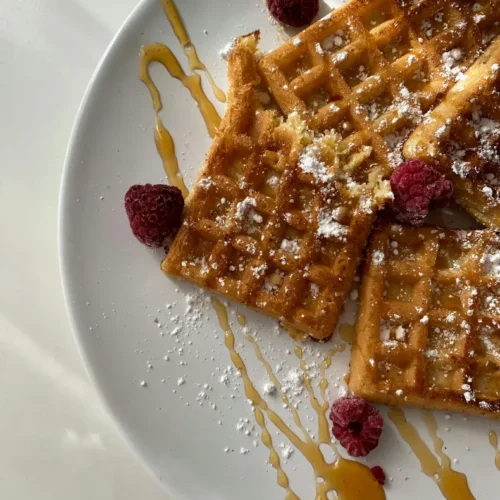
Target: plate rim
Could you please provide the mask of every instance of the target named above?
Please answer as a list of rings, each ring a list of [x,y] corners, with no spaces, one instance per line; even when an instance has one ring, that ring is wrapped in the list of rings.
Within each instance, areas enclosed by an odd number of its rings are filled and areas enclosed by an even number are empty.
[[[173,499],[178,498],[181,493],[160,478],[139,450],[134,441],[127,431],[119,415],[114,411],[99,382],[96,372],[91,362],[84,343],[82,331],[77,322],[76,305],[73,299],[73,285],[70,278],[70,265],[69,260],[70,244],[66,237],[68,231],[67,227],[70,222],[69,213],[73,210],[69,208],[71,201],[69,195],[72,178],[77,168],[75,161],[80,136],[90,118],[90,104],[94,96],[98,91],[99,85],[106,75],[105,69],[109,60],[138,18],[146,13],[154,4],[157,0],[140,0],[126,17],[114,35],[101,56],[92,74],[81,99],[73,122],[63,162],[63,166],[59,190],[57,214],[57,246],[60,280],[62,286],[63,300],[73,339],[83,366],[99,402],[118,434],[145,471],[159,484],[161,490]]]

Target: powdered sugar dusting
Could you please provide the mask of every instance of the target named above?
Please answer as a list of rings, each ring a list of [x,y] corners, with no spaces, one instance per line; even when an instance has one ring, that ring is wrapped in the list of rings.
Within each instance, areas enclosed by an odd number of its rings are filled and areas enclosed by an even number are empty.
[[[463,74],[464,67],[460,65],[460,61],[462,60],[463,56],[462,50],[458,48],[455,48],[442,54],[442,60],[445,71],[448,74],[458,81],[465,78],[464,72]]]
[[[227,61],[234,50],[236,46],[236,40],[234,39],[229,42],[219,51],[219,55],[222,59]]]
[[[290,253],[294,255],[298,253],[299,249],[299,243],[297,240],[283,239],[280,245],[280,249],[286,252]]]
[[[500,185],[499,167],[500,163],[500,153],[497,146],[500,139],[500,122],[488,117],[488,102],[482,106],[474,105],[469,116],[465,121],[458,121],[454,126],[460,130],[466,126],[474,134],[475,144],[463,145],[461,141],[452,139],[448,153],[452,161],[452,171],[462,179],[470,178],[475,180],[479,177],[482,187],[478,188],[484,196],[488,205],[492,206],[500,203],[499,193]],[[487,169],[483,172],[479,169]]]
[[[304,389],[304,374],[300,368],[292,368],[288,373],[282,380],[282,389],[284,393],[289,393],[294,396],[300,396]]]
[[[500,251],[493,253],[489,253],[485,255],[484,270],[485,274],[498,278],[500,278]]]
[[[324,183],[332,181],[334,177],[329,171],[328,167],[326,165],[321,159],[321,151],[317,144],[314,143],[307,147],[299,158],[299,166],[304,172],[312,174],[320,182]]]
[[[329,238],[333,238],[338,240],[345,241],[348,233],[348,227],[338,222],[338,214],[339,214],[337,210],[329,210],[324,208],[320,210],[319,216],[317,233],[319,237]]]
[[[372,255],[372,263],[376,266],[380,266],[384,263],[385,257],[383,252],[376,250],[378,251],[374,251]]]
[[[235,218],[241,220],[249,213],[252,207],[255,208],[257,205],[255,198],[247,197],[244,200],[238,203],[236,209]]]

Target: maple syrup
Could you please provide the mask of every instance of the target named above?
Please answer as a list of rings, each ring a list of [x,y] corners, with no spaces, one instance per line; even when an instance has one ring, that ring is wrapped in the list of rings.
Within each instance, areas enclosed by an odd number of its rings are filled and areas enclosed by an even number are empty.
[[[245,315],[241,313],[238,313],[237,316],[237,320],[239,324],[243,327],[246,326],[246,322],[247,323]]]
[[[495,465],[498,470],[500,470],[500,450],[498,447],[498,440],[497,435],[495,431],[490,431],[489,434],[489,441],[495,451]]]
[[[299,359],[304,375],[305,386],[318,419],[318,427],[317,440],[313,439],[302,424],[298,413],[290,403],[271,367],[263,356],[257,343],[253,337],[246,336],[253,346],[258,358],[264,365],[270,378],[280,391],[283,402],[292,412],[295,422],[303,435],[303,439],[285,423],[278,414],[271,409],[257,391],[250,378],[244,362],[235,347],[235,338],[228,321],[227,310],[218,299],[214,298],[212,300],[221,327],[225,334],[225,344],[229,351],[232,362],[241,374],[246,396],[253,404],[255,418],[262,431],[262,442],[270,450],[270,462],[277,472],[278,483],[285,491],[285,500],[300,500],[291,489],[288,478],[280,463],[280,459],[273,445],[270,433],[267,428],[266,417],[279,431],[283,433],[310,463],[314,471],[316,494],[315,500],[328,500],[330,492],[336,492],[338,500],[358,500],[362,499],[381,500],[386,498],[383,489],[375,479],[368,467],[358,462],[346,459],[340,456],[332,443],[326,414],[328,402],[317,398],[306,372],[301,347],[297,345],[294,350]],[[335,463],[327,463],[319,445],[326,444],[331,446],[337,457]],[[325,359],[331,358],[332,352]],[[324,385],[326,390],[326,378]]]
[[[184,52],[188,58],[189,64],[191,71],[199,70],[203,71],[206,75],[215,97],[221,102],[226,102],[226,98],[225,94],[216,84],[211,74],[208,70],[205,64],[201,61],[185,27],[178,10],[173,0],[162,0],[163,7],[173,31],[182,47]]]
[[[345,323],[347,324],[341,324],[339,328],[339,334],[341,339],[345,342],[349,344],[352,344],[355,338],[356,333],[354,325],[349,324]]]
[[[437,422],[432,412],[426,411],[423,412],[423,419],[434,445],[434,450],[439,459],[435,456],[419,435],[413,425],[407,421],[403,409],[393,407],[389,409],[389,417],[396,427],[402,437],[407,443],[420,462],[423,472],[435,481],[445,498],[449,500],[475,500],[469,488],[466,476],[462,473],[453,470],[451,466],[451,460],[443,450],[443,441],[437,434]]]
[[[195,47],[192,43],[173,0],[162,0],[163,6],[169,22],[187,57],[191,71],[189,75],[184,72],[178,60],[169,47],[160,43],[154,43],[143,46],[140,53],[140,79],[147,87],[151,95],[155,116],[155,131],[154,136],[156,147],[163,164],[164,169],[170,183],[180,189],[184,197],[189,193],[180,170],[172,136],[161,120],[160,113],[163,107],[160,93],[150,75],[149,68],[151,63],[156,62],[164,66],[170,76],[180,81],[184,87],[188,89],[191,95],[196,102],[205,122],[209,135],[213,138],[221,121],[221,117],[203,90],[200,75],[194,71],[199,70],[204,72],[218,101],[225,102],[225,94],[216,85],[206,67],[200,60]]]
[[[308,334],[290,325],[283,325],[283,326],[288,333],[292,339],[298,342],[303,343],[309,338]]]

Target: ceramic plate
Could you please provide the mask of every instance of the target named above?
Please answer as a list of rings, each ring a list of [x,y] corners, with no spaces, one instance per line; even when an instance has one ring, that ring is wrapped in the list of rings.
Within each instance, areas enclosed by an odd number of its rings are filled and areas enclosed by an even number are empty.
[[[66,298],[81,352],[89,371],[129,442],[163,483],[173,499],[253,500],[286,498],[284,490],[277,484],[276,472],[269,464],[269,452],[260,439],[261,433],[244,392],[241,378],[233,367],[209,295],[188,284],[170,280],[159,269],[162,253],[148,250],[132,237],[123,206],[123,197],[130,184],[167,182],[153,139],[154,117],[150,95],[138,76],[140,47],[156,40],[170,46],[187,72],[187,61],[165,16],[160,0],[142,1],[121,29],[102,60],[90,84],[79,113],[69,149],[62,188],[60,215],[61,262]],[[177,4],[199,55],[221,87],[226,90],[226,65],[218,52],[237,35],[260,29],[264,51],[280,44],[280,31],[270,23],[262,0],[183,0]],[[229,318],[236,337],[236,346],[244,359],[256,388],[262,393],[269,377],[244,334],[251,334],[276,374],[288,387],[288,392],[310,434],[316,435],[316,418],[306,390],[296,380],[298,360],[294,353],[295,342],[271,320],[228,303]],[[435,441],[419,410],[404,410],[429,449],[426,464],[434,464],[424,474],[419,459],[381,408],[386,423],[380,445],[363,463],[383,466],[389,478],[385,489],[388,499],[444,498],[432,474],[442,472],[438,465],[447,459],[434,450]],[[489,430],[498,430],[498,424],[488,420],[436,413],[439,435],[444,441],[443,450],[455,469],[465,473],[476,499],[497,498],[499,476],[494,464],[495,452],[488,440]],[[163,121],[174,137],[181,169],[189,186],[203,161],[211,139],[190,93],[160,66],[150,69],[164,101]],[[300,499],[314,499],[315,477],[310,464],[287,438],[268,421],[269,432],[293,490]],[[326,375],[330,383],[326,396],[331,401],[345,393],[344,376],[348,370],[350,345],[334,356]],[[344,345],[338,333],[330,345],[307,343],[303,346],[314,384],[318,383],[319,365],[328,349]],[[263,396],[293,430],[294,422],[276,395]],[[353,322],[355,303],[349,300],[341,324]],[[203,74],[203,87],[221,114],[225,106],[216,101]],[[247,327],[239,325],[236,314],[243,312],[247,318]]]

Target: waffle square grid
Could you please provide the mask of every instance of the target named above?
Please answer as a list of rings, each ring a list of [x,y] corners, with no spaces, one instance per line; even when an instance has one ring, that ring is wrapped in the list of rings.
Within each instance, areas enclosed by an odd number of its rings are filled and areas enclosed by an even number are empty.
[[[322,182],[299,166],[300,156],[308,146],[301,140],[303,122],[293,118],[283,121],[274,112],[261,109],[254,61],[245,45],[239,42],[230,60],[231,82],[228,110],[192,193],[186,203],[185,220],[162,266],[167,274],[187,279],[279,319],[286,326],[291,326],[308,333],[316,340],[326,340],[332,335],[349,289],[376,212],[374,191],[383,172],[374,177],[377,163],[371,147],[352,151],[337,142],[339,137],[331,138],[340,149],[342,160],[335,152],[331,161],[342,161],[334,167],[325,159],[325,168],[349,173],[348,177]],[[336,216],[330,222],[337,234],[321,234],[319,228],[322,217],[332,213]],[[359,189],[354,191],[346,186],[348,182],[355,182]]]
[[[440,0],[434,1],[353,0],[316,23],[282,46],[262,58],[259,62],[260,73],[284,114],[298,112],[306,116],[312,129],[321,132],[333,128],[352,144],[370,143],[377,150],[377,154],[395,166],[402,156],[393,151],[399,149],[413,127],[454,82],[458,74],[467,69],[485,46],[500,32],[500,4],[497,0],[477,2]]]
[[[353,350],[349,387],[356,394],[373,401],[389,404],[404,404],[487,415],[500,418],[500,238],[491,231],[459,231],[436,228],[416,228],[387,224],[373,232],[364,271],[356,340]]]
[[[404,148],[405,156],[410,159],[416,159],[435,165],[453,181],[455,188],[455,200],[482,223],[496,230],[500,230],[500,38],[497,38],[465,74],[465,79],[454,86],[439,105],[430,113],[424,121],[410,136]]]

